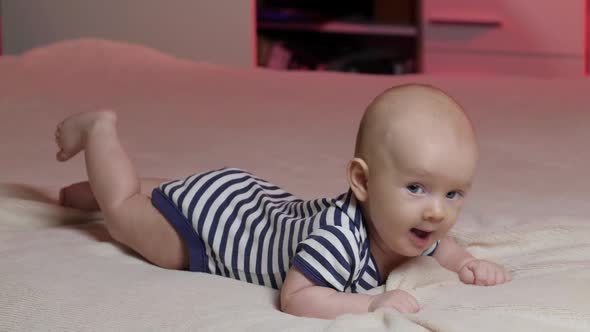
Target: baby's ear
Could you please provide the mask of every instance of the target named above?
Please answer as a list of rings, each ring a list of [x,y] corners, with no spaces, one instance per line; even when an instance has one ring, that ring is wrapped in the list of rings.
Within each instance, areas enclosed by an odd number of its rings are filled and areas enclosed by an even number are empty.
[[[367,200],[368,194],[368,181],[369,171],[368,166],[364,160],[360,158],[354,158],[348,163],[347,170],[347,177],[350,187],[358,201],[363,202]]]

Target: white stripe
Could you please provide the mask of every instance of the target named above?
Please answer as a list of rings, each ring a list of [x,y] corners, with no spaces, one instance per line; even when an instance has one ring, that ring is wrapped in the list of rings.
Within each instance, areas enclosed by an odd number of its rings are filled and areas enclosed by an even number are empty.
[[[251,260],[252,258],[251,253],[245,253],[246,242],[251,232],[251,225],[253,220],[259,215],[256,211],[249,216],[247,220],[244,220],[244,213],[257,204],[261,200],[260,196],[270,194],[274,195],[278,191],[264,191],[262,190],[257,193],[253,200],[241,207],[236,215],[236,220],[240,221],[232,224],[229,231],[226,248],[225,257],[226,262],[231,263],[234,254],[238,255],[237,260],[238,266],[237,268],[241,276],[245,277],[244,269],[245,257],[246,254],[250,255]],[[240,196],[245,196],[240,201],[249,199],[259,187],[253,186],[250,191]],[[240,239],[235,238],[237,231],[241,224],[241,222],[244,222],[244,230]],[[231,252],[236,240],[238,242],[238,253]],[[255,254],[253,258],[255,259]]]
[[[297,205],[293,202],[291,202],[289,208],[288,216],[289,218],[285,220],[285,233],[283,239],[283,244],[282,242],[283,249],[282,253],[278,253],[282,255],[283,266],[279,268],[286,272],[287,272],[289,268],[290,264],[290,260],[289,253],[292,243],[291,238],[295,233],[291,233],[291,225],[296,224],[294,213],[294,206]],[[292,228],[295,232],[296,225]],[[292,252],[295,251],[291,248]]]
[[[274,226],[272,222],[281,209],[276,207],[270,214],[265,214],[266,220],[264,220],[269,226],[265,237],[261,246],[262,250],[261,261],[259,262],[263,276],[264,281],[266,285],[271,286],[270,278],[269,278],[268,274],[273,272],[268,265],[269,251],[270,243],[269,243],[271,235],[275,232]],[[273,204],[273,206],[278,206],[282,204],[282,201],[277,204]],[[254,253],[258,250],[251,251]]]
[[[422,256],[426,256],[432,253],[437,247],[439,243],[439,240],[438,240],[434,243],[421,254]]]
[[[226,258],[228,254],[229,255],[236,254],[238,255],[237,261],[238,265],[238,270],[245,271],[245,256],[249,254],[252,264],[252,257],[251,252],[246,252],[246,245],[247,241],[250,237],[254,236],[254,232],[252,230],[252,224],[253,220],[257,218],[262,210],[260,209],[253,211],[244,222],[244,230],[241,237],[238,239],[239,243],[237,253],[230,252],[226,252]],[[248,209],[258,204],[258,202],[262,200],[262,197],[265,193],[261,190],[251,202],[244,206],[244,210],[240,212],[240,220],[244,212]],[[239,226],[236,222],[235,231],[231,231],[231,236],[233,239],[231,241],[233,249],[233,244],[236,239],[232,237],[234,237]],[[254,270],[250,269],[252,277],[253,283],[258,284],[258,280],[252,272]]]
[[[170,191],[174,188],[181,184],[183,180],[181,179],[179,180],[171,181],[160,184],[159,187],[165,194],[165,195],[169,196]],[[162,189],[164,188],[165,185],[166,187],[166,189]]]
[[[220,216],[218,222],[216,231],[214,235],[213,240],[210,244],[214,252],[217,253],[217,266],[221,273],[221,274],[225,276],[224,270],[227,265],[222,263],[224,260],[218,257],[221,247],[221,239],[223,235],[223,231],[228,221],[228,218],[234,210],[238,202],[244,197],[251,193],[247,192],[236,196],[231,200]],[[211,219],[217,212],[218,206],[226,202],[228,198],[226,197],[246,187],[253,182],[247,180],[242,181],[227,188],[215,203],[210,211]],[[228,241],[226,245],[226,252],[227,250],[227,244],[231,243]],[[209,231],[207,231],[207,235],[209,235]],[[242,176],[246,174],[239,174]]]
[[[173,201],[178,203],[179,197],[182,193],[186,192],[186,196],[182,203],[182,206],[179,207],[184,215],[189,217],[189,221],[193,222],[193,216],[188,216],[188,211],[190,204],[193,200],[196,192],[202,187],[204,183],[210,179],[218,174],[218,172],[213,172],[206,175],[197,181],[190,187],[191,185],[193,181],[188,181],[183,187],[176,191],[172,197]],[[202,211],[196,207],[194,211],[198,212]],[[202,208],[202,202],[200,207]]]
[[[367,256],[367,261],[366,266],[367,264],[367,269],[365,269],[365,273],[363,275],[361,279],[365,280],[369,285],[378,285],[379,281],[369,274],[368,270],[370,266],[373,270],[377,271],[377,270],[372,261]]]
[[[242,264],[242,270],[245,270],[244,263],[245,265],[245,255],[250,255],[250,263],[249,270],[252,275],[252,279],[254,283],[259,284],[258,279],[255,274],[256,270],[256,257],[260,233],[265,224],[264,219],[253,229],[252,222],[256,219],[264,212],[267,212],[262,207],[266,201],[269,201],[267,208],[276,205],[278,199],[270,197],[261,191],[259,199],[255,199],[254,203],[261,202],[260,206],[261,208],[250,215],[246,222],[244,234],[240,240],[239,253],[240,256],[238,260],[239,264]],[[246,243],[249,238],[253,239],[251,250],[250,252],[246,252]],[[261,270],[263,273],[267,271]]]
[[[274,236],[274,240],[272,244],[272,256],[271,269],[269,272],[276,275],[283,269],[283,265],[279,267],[279,255],[283,256],[286,251],[286,247],[284,245],[285,240],[284,236],[287,236],[289,229],[285,223],[289,216],[288,211],[289,206],[287,202],[286,204],[280,208],[281,212],[278,216],[275,216],[276,220],[276,230],[273,230]],[[283,236],[283,251],[279,253],[279,244],[280,240],[282,234]],[[280,279],[280,273],[278,278],[274,278],[278,282]],[[271,224],[274,220],[270,220]],[[287,207],[287,209],[284,208]]]
[[[201,175],[202,174],[195,174],[190,176],[183,180],[180,180],[183,184],[177,188],[172,196],[169,195],[173,201],[178,202],[178,199],[181,194],[188,190],[192,183],[196,181],[195,179]],[[213,172],[212,173],[205,175],[200,179],[202,180],[206,178],[208,178],[207,179],[216,174],[217,173]],[[186,211],[182,210],[185,215],[186,215]],[[201,183],[204,181],[199,181],[196,183]],[[186,197],[184,202],[188,201]],[[188,199],[189,202],[192,199]]]
[[[291,243],[289,244],[291,248],[294,255],[296,253],[296,249],[298,245],[298,238],[299,230],[303,223],[301,218],[295,218],[291,221],[295,224],[294,231],[292,235]]]
[[[259,227],[264,225],[263,223],[259,223],[257,229],[252,229],[252,223],[262,213],[262,209],[257,209],[252,212],[245,221],[244,230],[242,236],[239,240],[237,256],[238,254],[238,269],[242,271],[246,271],[246,256],[250,256],[250,275],[253,283],[260,284],[256,275],[256,254],[252,255],[253,251],[250,248],[250,252],[246,252],[246,244],[251,237],[256,236],[256,230],[261,228]],[[254,199],[248,206],[249,207],[255,206],[257,203],[261,201],[261,207],[264,202],[265,193],[262,190]],[[256,243],[256,238],[254,238],[253,245]],[[234,231],[231,235],[235,235]]]
[[[354,257],[347,257],[348,255],[344,246],[341,242],[334,234],[329,231],[323,230],[319,230],[313,233],[326,239],[327,239],[346,260],[348,259],[348,264],[352,266],[352,263],[359,267],[360,259],[358,256],[358,252],[354,250],[355,244],[350,236],[350,232],[344,232],[344,234],[353,248]],[[331,263],[333,269],[346,281],[348,280],[353,272],[343,267],[337,259],[335,255],[320,243],[314,240],[305,243],[317,251],[327,260]]]
[[[205,245],[207,256],[213,258],[212,251],[218,252],[219,247],[215,247],[215,243],[208,243],[207,240],[213,223],[219,221],[213,219],[220,205],[227,200],[228,195],[232,193],[232,189],[224,189],[216,199],[211,204],[207,214],[204,218],[201,237],[206,240],[203,241]],[[199,200],[195,211],[202,211],[202,209],[211,197],[218,189],[226,184],[226,183],[244,176],[243,172],[225,175],[215,181],[208,187]],[[199,212],[194,214],[199,217],[193,218],[193,226],[196,230],[198,223],[198,220],[202,217]],[[208,260],[210,270],[215,271],[216,264],[212,258]],[[201,208],[198,207],[200,204]]]
[[[323,265],[306,252],[301,252],[301,257],[309,264],[325,279],[327,283],[335,288],[340,291],[343,291],[344,285],[341,285]]]
[[[337,226],[335,220],[335,209],[333,208],[329,208],[327,209],[326,220],[326,224],[328,225]]]
[[[236,239],[235,237],[238,229],[240,227],[243,215],[247,210],[256,204],[258,198],[254,197],[253,200],[248,203],[242,205],[236,214],[236,218],[237,222],[232,223],[228,231],[228,236],[226,240],[226,250],[224,254],[224,260],[228,269],[230,272],[230,277],[238,278],[241,280],[245,280],[245,274],[242,269],[238,268],[238,276],[234,275],[231,263],[233,259],[233,249]],[[257,187],[254,186],[248,191],[235,197],[236,203],[228,207],[228,210],[234,211],[233,210],[237,204],[248,199],[253,196]],[[244,256],[239,254],[239,253],[243,252],[243,248],[238,247],[239,252],[234,254],[238,255],[237,262],[243,264],[243,260]],[[249,234],[245,231],[242,236]],[[258,196],[262,194],[258,192]]]

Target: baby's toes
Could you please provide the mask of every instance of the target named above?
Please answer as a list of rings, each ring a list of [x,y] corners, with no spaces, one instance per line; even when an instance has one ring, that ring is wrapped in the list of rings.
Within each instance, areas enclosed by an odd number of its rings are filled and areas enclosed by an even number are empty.
[[[58,124],[54,133],[54,135],[57,141],[59,141],[59,140],[62,135],[63,122],[62,122]]]
[[[69,159],[69,156],[65,153],[63,149],[59,148],[61,149],[56,153],[56,159],[59,161],[65,161]]]
[[[60,136],[61,135],[57,134],[55,136],[55,142],[57,146],[61,149],[62,149],[61,143]]]

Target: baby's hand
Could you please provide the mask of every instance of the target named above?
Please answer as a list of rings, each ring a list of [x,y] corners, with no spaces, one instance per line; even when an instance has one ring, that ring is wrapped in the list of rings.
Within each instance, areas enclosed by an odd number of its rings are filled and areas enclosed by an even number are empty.
[[[373,295],[369,307],[369,312],[373,312],[379,308],[386,307],[392,307],[401,313],[415,313],[419,311],[419,307],[418,303],[414,297],[408,293],[402,290],[393,290],[377,295]]]
[[[484,260],[474,259],[464,264],[460,269],[458,274],[461,281],[467,284],[473,284],[485,286],[491,286],[508,282],[512,279],[511,273],[502,267],[492,262]]]

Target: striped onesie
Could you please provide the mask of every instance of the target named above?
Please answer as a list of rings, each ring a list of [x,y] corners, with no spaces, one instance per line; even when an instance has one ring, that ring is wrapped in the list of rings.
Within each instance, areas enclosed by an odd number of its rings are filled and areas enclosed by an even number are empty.
[[[369,251],[369,242],[360,207],[351,191],[332,199],[300,200],[276,186],[245,171],[233,168],[224,168],[190,176],[184,179],[167,182],[152,191],[152,202],[177,231],[188,249],[190,270],[216,274],[278,289],[282,284],[291,265],[295,266],[309,279],[316,284],[345,292],[356,292],[365,291],[382,284],[375,262]],[[436,248],[436,243],[422,254],[431,256]]]

